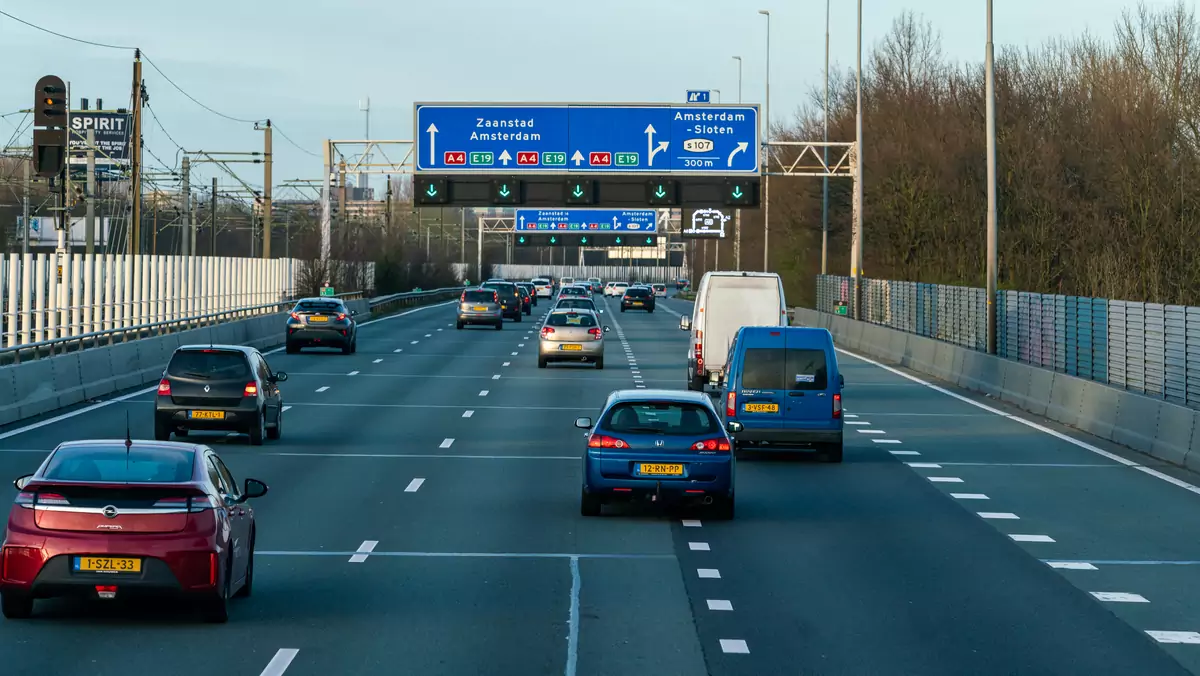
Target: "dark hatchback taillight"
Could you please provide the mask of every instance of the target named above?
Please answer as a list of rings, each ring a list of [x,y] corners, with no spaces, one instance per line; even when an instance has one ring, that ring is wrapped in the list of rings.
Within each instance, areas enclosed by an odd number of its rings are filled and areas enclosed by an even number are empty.
[[[172,393],[170,381],[163,377],[158,385],[157,394],[159,396],[171,396]]]

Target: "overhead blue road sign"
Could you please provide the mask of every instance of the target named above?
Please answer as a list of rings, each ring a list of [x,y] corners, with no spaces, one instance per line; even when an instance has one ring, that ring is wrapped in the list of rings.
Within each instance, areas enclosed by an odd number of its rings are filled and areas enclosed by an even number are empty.
[[[687,103],[709,103],[711,94],[710,90],[687,90]]]
[[[722,105],[488,104],[418,104],[414,107],[416,172],[461,173],[658,173],[710,175],[759,174],[759,113],[757,105]]]
[[[578,232],[656,232],[656,210],[590,209],[517,209],[516,214],[516,231],[521,232],[553,231]]]

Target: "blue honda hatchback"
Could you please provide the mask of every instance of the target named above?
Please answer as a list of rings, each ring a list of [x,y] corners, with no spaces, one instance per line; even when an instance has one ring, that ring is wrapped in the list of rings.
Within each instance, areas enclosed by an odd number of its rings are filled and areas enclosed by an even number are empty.
[[[728,354],[723,389],[725,422],[740,422],[742,429],[732,435],[738,451],[749,448],[760,450],[786,450],[808,445],[823,452],[826,460],[837,463],[843,460],[842,377],[840,373],[831,334],[824,328],[765,327],[743,327],[736,333]]]
[[[581,509],[582,516],[599,516],[604,503],[634,501],[665,502],[707,505],[717,519],[731,519],[734,515],[734,463],[731,439],[707,395],[698,392],[642,389],[616,391],[610,394],[597,420],[586,417],[576,419],[576,426],[589,432],[584,463]],[[728,426],[729,431],[737,432],[743,426],[736,421]]]

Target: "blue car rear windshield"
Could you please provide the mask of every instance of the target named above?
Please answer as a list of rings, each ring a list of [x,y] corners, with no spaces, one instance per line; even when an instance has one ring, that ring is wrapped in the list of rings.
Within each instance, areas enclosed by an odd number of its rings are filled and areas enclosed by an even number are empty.
[[[741,389],[809,391],[827,389],[828,383],[825,352],[819,349],[777,348],[747,348],[743,362]]]
[[[606,415],[600,426],[606,430],[616,433],[639,433],[687,436],[698,436],[721,433],[721,426],[709,410],[702,405],[684,402],[630,402],[615,405]]]
[[[186,482],[192,479],[194,452],[188,449],[142,448],[132,447],[127,454],[124,445],[60,449],[54,453],[44,474],[46,480],[67,481],[132,483]]]

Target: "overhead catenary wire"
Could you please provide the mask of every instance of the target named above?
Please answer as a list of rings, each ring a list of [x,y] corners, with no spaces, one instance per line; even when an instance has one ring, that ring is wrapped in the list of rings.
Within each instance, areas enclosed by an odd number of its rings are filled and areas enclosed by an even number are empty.
[[[304,148],[291,139],[288,135],[281,130],[278,124],[275,124],[272,120],[272,127],[274,131],[278,133],[290,144],[297,149],[315,158],[320,158],[320,155]]]

